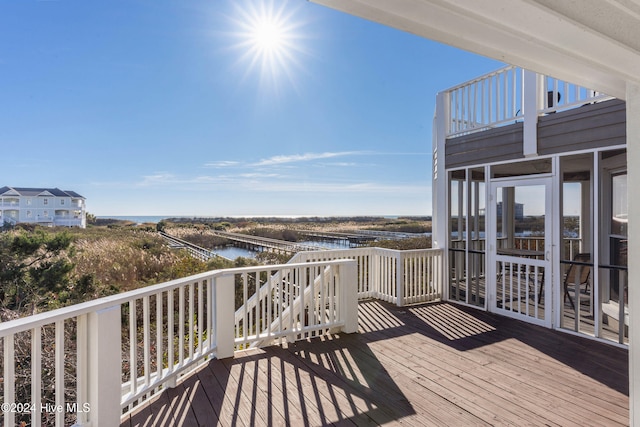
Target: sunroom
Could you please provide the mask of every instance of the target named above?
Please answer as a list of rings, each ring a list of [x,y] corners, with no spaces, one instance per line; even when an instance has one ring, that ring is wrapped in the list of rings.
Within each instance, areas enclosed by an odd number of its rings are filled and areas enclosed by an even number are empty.
[[[448,282],[444,289],[445,298],[544,326],[569,331],[620,344],[628,344],[627,263],[627,200],[626,123],[624,102],[580,86],[510,66],[439,93],[434,146],[434,206],[438,207],[434,228],[434,240],[447,254],[445,259]]]

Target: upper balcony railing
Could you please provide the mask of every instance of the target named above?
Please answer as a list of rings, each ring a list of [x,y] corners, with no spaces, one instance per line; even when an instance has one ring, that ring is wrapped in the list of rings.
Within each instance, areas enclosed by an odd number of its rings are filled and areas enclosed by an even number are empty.
[[[62,215],[60,216],[56,215],[53,219],[53,221],[54,225],[59,226],[78,226],[82,224],[82,218],[73,216],[66,216]]]
[[[551,77],[538,74],[513,66],[508,66],[446,90],[449,118],[446,136],[450,138],[522,121],[525,113],[525,96],[535,96],[536,114],[541,115],[562,111],[613,98],[602,93]],[[527,72],[535,78],[526,78]]]
[[[4,412],[4,426],[13,426],[23,421],[32,425],[116,425],[123,413],[137,408],[212,357],[231,357],[235,350],[251,345],[264,345],[279,339],[294,340],[338,330],[354,333],[357,329],[357,298],[379,298],[399,304],[440,299],[442,291],[442,250],[397,251],[368,248],[300,254],[289,264],[212,271],[0,324],[0,337],[2,345],[2,401],[10,410]]]

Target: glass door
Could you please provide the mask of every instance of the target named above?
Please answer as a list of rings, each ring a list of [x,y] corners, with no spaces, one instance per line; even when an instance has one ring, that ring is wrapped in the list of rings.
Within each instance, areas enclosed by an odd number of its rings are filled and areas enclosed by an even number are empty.
[[[552,243],[551,198],[552,178],[534,178],[492,182],[490,191],[489,230],[489,260],[490,276],[496,280],[487,281],[491,287],[490,296],[490,307],[494,312],[549,327],[551,326],[552,303],[551,292],[551,247]]]

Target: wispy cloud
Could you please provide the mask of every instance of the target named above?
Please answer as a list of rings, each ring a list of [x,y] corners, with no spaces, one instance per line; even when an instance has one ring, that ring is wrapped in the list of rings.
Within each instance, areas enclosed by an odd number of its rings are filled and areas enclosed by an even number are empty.
[[[217,161],[209,162],[204,165],[206,167],[215,168],[219,168],[232,167],[241,165],[241,163],[237,161],[231,161],[224,160],[220,161]]]
[[[196,191],[235,191],[239,194],[248,192],[283,193],[376,193],[413,194],[417,195],[424,194],[427,190],[427,183],[388,183],[375,180],[361,180],[328,178],[316,177],[315,181],[304,178],[264,172],[214,175],[184,176],[164,172],[142,176],[140,180],[132,185],[116,184],[121,186],[151,189],[156,188]]]
[[[342,167],[353,167],[360,166],[361,164],[353,162],[325,162],[318,164],[322,166]]]
[[[244,178],[250,178],[254,179],[259,178],[275,178],[282,177],[282,175],[274,173],[262,173],[258,172],[256,173],[246,173],[240,174],[237,176]]]
[[[380,174],[375,161],[371,156],[405,155],[409,156],[428,155],[428,153],[384,153],[376,151],[329,151],[280,155],[276,155],[259,160],[251,159],[211,161],[203,165],[212,173],[205,172],[199,175],[169,171],[156,172],[143,176],[133,186],[141,188],[171,189],[181,191],[213,191],[246,193],[353,193],[406,194],[417,195],[426,194],[428,183],[399,180],[388,174]],[[351,168],[358,168],[359,173],[350,173]]]
[[[313,153],[286,155],[279,155],[260,160],[259,162],[252,164],[255,166],[267,166],[310,161],[321,159],[363,154],[367,152],[357,151],[346,151],[344,152],[335,152]]]
[[[249,161],[224,160],[208,162],[204,164],[204,168],[260,167],[279,166],[318,160],[350,156],[428,156],[432,154],[425,152],[388,152],[366,151],[342,151],[338,152],[307,153],[299,154],[275,155],[255,162]],[[347,167],[362,166],[362,163],[350,162],[324,162],[319,164],[324,166]]]

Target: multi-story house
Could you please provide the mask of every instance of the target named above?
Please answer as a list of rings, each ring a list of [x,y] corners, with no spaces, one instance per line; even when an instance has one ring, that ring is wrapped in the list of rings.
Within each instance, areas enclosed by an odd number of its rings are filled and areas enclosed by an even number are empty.
[[[47,226],[65,226],[86,228],[85,198],[74,191],[64,191],[57,188],[26,188],[5,186],[0,189],[0,223],[32,223]]]
[[[446,251],[445,268],[448,272],[444,292],[447,299],[556,329],[578,333],[605,341],[627,344],[629,337],[627,254],[628,243],[626,106],[624,102],[586,88],[516,67],[509,66],[441,92],[437,98],[434,146],[434,242]]]

